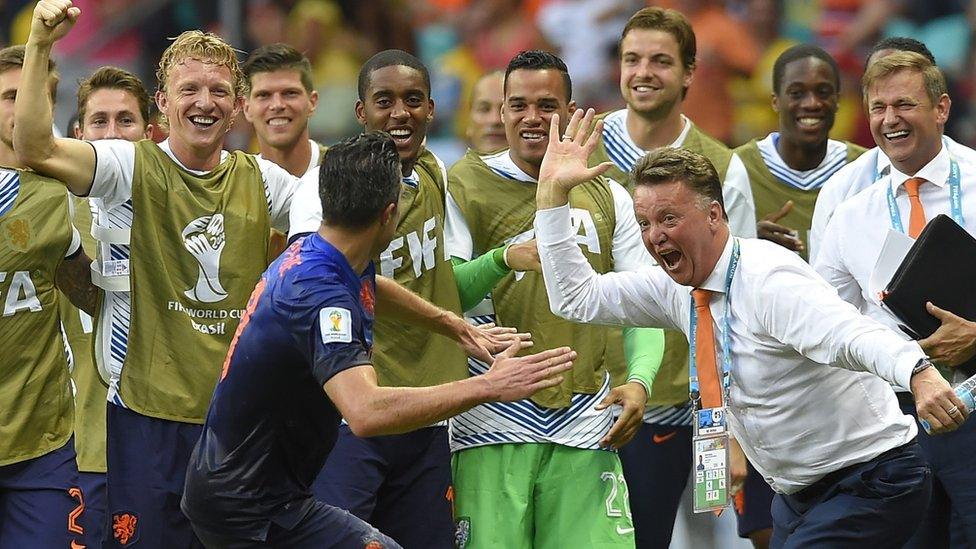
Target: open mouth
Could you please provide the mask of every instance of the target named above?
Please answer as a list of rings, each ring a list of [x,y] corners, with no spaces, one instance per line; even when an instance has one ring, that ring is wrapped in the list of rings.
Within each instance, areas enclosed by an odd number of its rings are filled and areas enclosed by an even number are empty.
[[[682,258],[682,254],[676,250],[670,250],[662,252],[657,252],[666,270],[672,271],[676,269],[680,263]]]
[[[910,133],[908,130],[898,130],[900,131],[888,132],[883,134],[886,139],[890,141],[898,141],[904,139],[908,137]]]
[[[800,128],[807,129],[817,129],[823,125],[824,119],[819,117],[801,117],[797,119],[797,124]]]
[[[520,138],[525,142],[530,144],[543,143],[547,138],[547,133],[541,130],[522,130],[519,134]]]
[[[189,117],[190,122],[196,127],[200,129],[208,129],[214,125],[217,121],[217,118],[210,116],[196,115]]]
[[[410,140],[413,134],[412,130],[408,128],[389,129],[388,132],[391,136],[396,144],[400,146],[406,145]]]
[[[268,120],[267,124],[271,127],[275,127],[287,125],[291,122],[291,118],[277,117],[276,118],[272,118]]]
[[[662,88],[648,84],[638,84],[631,87],[632,91],[637,94],[649,94],[658,91]]]

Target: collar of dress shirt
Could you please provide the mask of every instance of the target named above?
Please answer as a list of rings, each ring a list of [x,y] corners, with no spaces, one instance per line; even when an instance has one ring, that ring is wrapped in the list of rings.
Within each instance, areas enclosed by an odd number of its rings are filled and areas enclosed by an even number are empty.
[[[729,264],[731,260],[733,245],[733,237],[729,234],[722,253],[713,271],[699,288],[709,290],[718,293],[725,293],[726,276]],[[689,288],[689,292],[694,288]]]
[[[915,175],[908,175],[901,173],[893,164],[891,167],[889,184],[890,184],[893,192],[897,193],[899,187],[903,185],[905,181],[912,177],[920,177],[941,187],[946,185],[949,176],[950,158],[947,148],[943,142],[939,152],[930,162],[924,166]]]

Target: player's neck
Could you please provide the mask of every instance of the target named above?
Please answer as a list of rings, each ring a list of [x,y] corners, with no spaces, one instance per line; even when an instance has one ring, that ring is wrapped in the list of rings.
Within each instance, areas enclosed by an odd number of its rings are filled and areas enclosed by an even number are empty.
[[[274,147],[259,141],[260,152],[262,157],[278,165],[296,177],[302,177],[307,171],[311,161],[313,150],[306,131],[300,137],[297,142],[290,146],[284,147]]]
[[[327,241],[341,253],[356,273],[361,273],[366,269],[371,259],[379,253],[373,249],[375,240],[373,232],[369,230],[353,230],[323,224],[319,228],[318,234]]]
[[[777,152],[786,165],[792,169],[800,171],[808,171],[813,169],[820,165],[826,155],[827,149],[827,140],[813,145],[805,144],[793,141],[781,133],[776,145]]]
[[[515,165],[527,175],[531,176],[533,179],[538,180],[541,164],[542,163],[536,164],[518,156],[512,149],[509,149],[509,156]]]
[[[0,166],[11,168],[23,168],[20,162],[19,162],[13,149],[8,146],[4,143],[0,141]]]
[[[212,170],[218,166],[220,162],[222,149],[222,139],[213,145],[206,147],[193,147],[171,133],[168,141],[171,151],[176,158],[186,169],[207,172]]]
[[[676,104],[664,117],[641,114],[628,106],[626,120],[627,133],[637,146],[646,151],[652,150],[659,147],[671,145],[679,136],[684,128],[685,122],[681,114],[680,104]]]
[[[413,173],[416,162],[416,158],[408,159],[401,158],[401,174],[403,178],[407,178]]]

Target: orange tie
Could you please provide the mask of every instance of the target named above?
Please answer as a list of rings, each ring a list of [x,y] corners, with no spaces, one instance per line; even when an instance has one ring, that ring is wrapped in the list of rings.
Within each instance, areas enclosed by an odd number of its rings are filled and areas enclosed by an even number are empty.
[[[695,364],[697,371],[702,408],[714,408],[722,405],[722,391],[719,377],[714,339],[713,319],[709,306],[712,294],[710,290],[694,289],[692,293],[697,314],[696,333],[696,351]]]
[[[910,201],[909,236],[916,239],[926,225],[926,220],[923,206],[919,197],[919,186],[927,180],[913,177],[905,181],[904,185]]]

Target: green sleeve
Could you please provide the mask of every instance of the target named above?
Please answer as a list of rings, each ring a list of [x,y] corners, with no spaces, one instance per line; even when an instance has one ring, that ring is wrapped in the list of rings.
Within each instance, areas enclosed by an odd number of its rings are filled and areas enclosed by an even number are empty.
[[[456,257],[452,257],[453,268],[461,304],[462,311],[467,311],[480,303],[502,278],[510,272],[504,260],[504,246],[494,249],[470,261],[465,261]]]
[[[635,381],[643,385],[649,398],[651,395],[651,387],[659,369],[663,358],[665,341],[663,330],[656,328],[644,328],[624,327],[623,335],[624,352],[628,367],[628,382]]]

